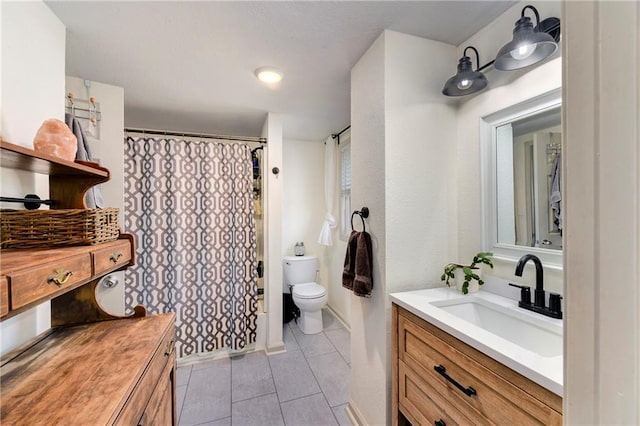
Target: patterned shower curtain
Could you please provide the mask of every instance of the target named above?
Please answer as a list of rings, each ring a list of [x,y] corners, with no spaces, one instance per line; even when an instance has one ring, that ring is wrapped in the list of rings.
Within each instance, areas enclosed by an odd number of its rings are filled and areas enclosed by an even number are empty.
[[[243,144],[208,141],[198,142],[161,138],[139,138],[127,137],[125,141],[125,229],[136,236],[136,266],[128,269],[125,275],[125,303],[129,308],[142,303],[150,313],[176,312],[176,348],[180,357],[225,348],[238,350],[255,341],[257,310],[257,268],[251,157],[250,148]]]

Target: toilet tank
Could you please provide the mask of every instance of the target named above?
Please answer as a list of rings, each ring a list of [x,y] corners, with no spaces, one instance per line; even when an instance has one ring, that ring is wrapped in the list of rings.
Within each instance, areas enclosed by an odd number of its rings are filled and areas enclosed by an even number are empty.
[[[318,260],[316,256],[285,256],[283,259],[283,276],[285,285],[283,290],[288,293],[288,286],[296,284],[314,282],[316,278],[316,272],[318,269]]]

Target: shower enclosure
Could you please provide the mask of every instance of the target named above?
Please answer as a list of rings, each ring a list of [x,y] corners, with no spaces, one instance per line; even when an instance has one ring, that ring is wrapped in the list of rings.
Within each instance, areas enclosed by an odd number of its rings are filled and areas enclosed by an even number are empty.
[[[176,349],[180,357],[210,353],[222,350],[234,352],[250,349],[256,344],[258,321],[258,254],[258,246],[258,233],[262,234],[261,213],[261,191],[254,191],[261,176],[254,176],[252,150],[248,144],[215,140],[188,140],[165,137],[155,138],[144,136],[135,138],[130,136],[125,141],[125,192],[126,228],[136,235],[137,244],[136,251],[137,265],[125,275],[127,307],[142,303],[152,312],[176,312]]]

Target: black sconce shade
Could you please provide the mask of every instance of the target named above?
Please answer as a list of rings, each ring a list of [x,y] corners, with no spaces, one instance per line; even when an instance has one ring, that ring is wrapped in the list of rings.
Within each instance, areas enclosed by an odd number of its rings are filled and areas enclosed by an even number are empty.
[[[533,6],[528,5],[523,8],[521,17],[516,23],[513,32],[513,39],[499,50],[495,60],[494,67],[499,70],[514,70],[526,67],[534,64],[543,60],[556,52],[558,46],[553,36],[547,33],[549,20],[557,21],[558,28],[557,29],[559,37],[559,20],[556,18],[549,18],[541,23],[539,21],[539,15],[537,11]],[[528,8],[534,11],[536,18],[536,28],[535,30],[530,18],[524,15],[526,8]]]
[[[474,47],[470,46],[464,49],[464,55],[459,61],[457,68],[457,74],[449,79],[448,79],[443,88],[442,93],[447,96],[462,96],[478,92],[485,88],[487,86],[488,82],[484,74],[478,70],[479,66],[475,69],[477,71],[473,71],[471,59],[466,54],[467,49],[472,49],[476,54],[477,61],[479,65],[479,58],[477,50]]]

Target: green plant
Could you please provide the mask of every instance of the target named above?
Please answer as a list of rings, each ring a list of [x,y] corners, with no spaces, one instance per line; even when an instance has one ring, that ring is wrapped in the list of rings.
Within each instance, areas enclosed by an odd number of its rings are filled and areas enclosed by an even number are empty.
[[[478,274],[474,273],[474,269],[478,269],[477,265],[481,264],[485,264],[492,268],[493,268],[492,257],[494,253],[488,252],[478,252],[473,258],[471,265],[463,265],[452,263],[447,264],[444,268],[444,272],[441,276],[441,281],[445,281],[445,284],[450,287],[450,279],[455,279],[455,271],[460,268],[464,275],[464,282],[462,286],[462,294],[468,294],[468,287],[471,280],[477,280],[479,285],[485,284]]]

